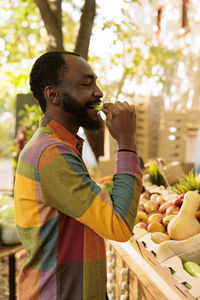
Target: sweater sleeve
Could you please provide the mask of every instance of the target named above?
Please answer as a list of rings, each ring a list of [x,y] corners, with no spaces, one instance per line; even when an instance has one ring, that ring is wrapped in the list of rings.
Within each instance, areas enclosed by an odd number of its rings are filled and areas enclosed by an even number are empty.
[[[102,237],[123,242],[128,240],[131,236],[137,211],[138,201],[142,186],[142,174],[139,167],[139,159],[135,153],[123,151],[117,153],[116,162],[116,171],[113,177],[113,187],[111,195],[106,191],[102,190],[90,177],[87,169],[81,157],[71,151],[64,145],[51,145],[45,149],[41,156],[38,167],[39,175],[39,179],[44,200],[46,204],[77,220],[78,221],[85,224],[91,228]]]

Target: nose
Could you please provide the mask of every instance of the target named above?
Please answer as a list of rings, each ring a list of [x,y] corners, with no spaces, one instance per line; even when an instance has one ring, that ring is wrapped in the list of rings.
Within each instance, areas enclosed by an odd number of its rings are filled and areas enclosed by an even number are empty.
[[[96,88],[94,92],[94,96],[100,98],[104,97],[103,96],[103,93],[101,89],[97,86],[96,87]]]

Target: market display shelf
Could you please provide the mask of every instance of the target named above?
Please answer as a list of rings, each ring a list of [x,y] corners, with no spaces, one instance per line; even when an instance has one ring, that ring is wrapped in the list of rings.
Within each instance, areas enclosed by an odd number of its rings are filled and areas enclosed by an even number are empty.
[[[112,241],[107,241],[107,248],[113,253],[115,264],[112,265],[112,280],[110,281],[108,276],[108,283],[109,287],[113,287],[113,290],[107,290],[111,293],[109,299],[113,299],[146,300],[144,299],[153,300],[181,300],[185,299],[190,300],[195,300],[200,299],[199,293],[200,291],[200,280],[191,276],[184,271],[181,265],[180,260],[176,255],[167,260],[162,264],[157,260],[155,254],[147,249],[147,248],[141,241],[139,242],[131,238],[130,242],[120,243]],[[127,270],[128,278],[126,283],[123,278],[118,275],[120,274],[119,267],[119,261],[121,261],[121,270]],[[183,284],[187,282],[193,285],[192,292]],[[170,269],[176,270],[176,275],[172,275]],[[111,270],[108,267],[108,274]],[[123,289],[125,285],[127,289]]]

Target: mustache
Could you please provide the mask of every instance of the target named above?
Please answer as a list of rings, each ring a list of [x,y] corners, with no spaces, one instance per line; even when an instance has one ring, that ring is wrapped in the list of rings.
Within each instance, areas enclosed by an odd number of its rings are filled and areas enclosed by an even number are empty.
[[[88,106],[100,105],[102,101],[100,98],[96,98],[95,100],[91,101],[88,102],[87,105]]]

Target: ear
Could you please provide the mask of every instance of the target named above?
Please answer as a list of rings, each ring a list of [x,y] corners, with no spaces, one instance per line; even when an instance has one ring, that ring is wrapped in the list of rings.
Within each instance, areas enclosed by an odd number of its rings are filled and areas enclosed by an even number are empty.
[[[57,87],[53,86],[46,86],[44,90],[44,94],[45,98],[47,101],[48,103],[48,101],[53,105],[54,105],[58,106],[60,103],[59,91],[58,91]]]

